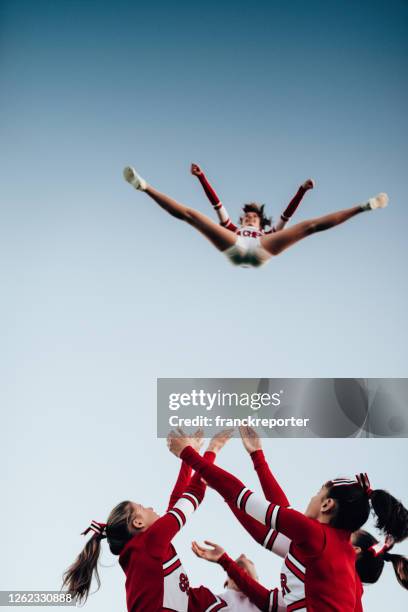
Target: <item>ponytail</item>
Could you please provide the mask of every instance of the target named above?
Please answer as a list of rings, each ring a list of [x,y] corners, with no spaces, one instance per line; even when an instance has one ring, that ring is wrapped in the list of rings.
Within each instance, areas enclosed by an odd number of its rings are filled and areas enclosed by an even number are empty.
[[[401,555],[393,554],[386,552],[383,556],[384,561],[392,563],[393,567],[397,580],[402,587],[408,590],[408,559]]]
[[[391,562],[393,566],[396,577],[399,583],[403,588],[408,589],[408,559],[402,555],[392,554],[388,551],[394,546],[393,537],[387,536],[384,541],[380,542],[372,535],[368,532],[360,529],[352,534],[352,544],[360,549],[356,561],[356,570],[359,577],[362,582],[368,584],[376,583],[379,579],[383,571],[385,562]]]
[[[79,603],[86,601],[90,590],[93,574],[95,574],[98,590],[100,586],[100,579],[97,566],[101,547],[101,537],[96,534],[89,539],[73,564],[65,572],[63,578],[63,588],[66,587],[77,599]]]
[[[408,510],[404,507],[402,503],[387,492],[379,489],[371,492],[370,497],[371,504],[373,511],[377,518],[376,527],[386,534],[392,536],[395,542],[400,542],[408,537]]]
[[[401,502],[382,489],[372,490],[367,474],[362,473],[357,475],[355,480],[344,478],[339,478],[329,481],[324,485],[327,489],[327,496],[336,501],[336,508],[331,521],[332,526],[354,532],[361,528],[367,520],[371,509],[376,516],[376,527],[385,534],[392,537],[394,542],[400,542],[408,537],[408,511]]]
[[[66,587],[77,599],[78,603],[85,602],[88,597],[91,586],[93,576],[95,576],[98,590],[101,584],[97,566],[101,548],[101,540],[107,538],[110,550],[115,555],[119,555],[127,542],[139,531],[131,526],[132,518],[133,514],[131,502],[125,501],[118,504],[111,512],[106,524],[92,521],[89,527],[84,531],[82,535],[86,535],[90,531],[94,532],[92,536],[87,542],[75,561],[66,571],[63,576],[63,583],[62,588]]]

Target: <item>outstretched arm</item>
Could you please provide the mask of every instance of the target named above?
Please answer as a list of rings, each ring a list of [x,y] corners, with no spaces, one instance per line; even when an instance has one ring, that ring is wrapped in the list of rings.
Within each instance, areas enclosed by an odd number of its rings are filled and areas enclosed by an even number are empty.
[[[296,211],[302,200],[305,194],[309,189],[313,189],[314,185],[314,181],[311,179],[307,179],[299,188],[295,195],[281,215],[279,219],[272,227],[269,233],[279,231],[283,229],[290,220]]]
[[[152,556],[161,557],[164,552],[175,535],[185,524],[190,515],[198,508],[204,496],[206,486],[204,482],[198,474],[191,480],[192,469],[187,463],[183,462],[180,469],[177,480],[170,497],[168,509],[166,513],[162,516],[150,527],[148,535],[148,548]],[[197,451],[201,448],[203,441],[203,431],[199,428],[189,440],[192,447]]]
[[[171,494],[167,510],[168,511],[172,508],[187,488],[190,482],[191,478],[192,471],[191,467],[184,462],[182,462],[176,483]]]
[[[251,537],[263,547],[273,552],[284,559],[289,551],[291,541],[288,537],[279,532],[275,529],[263,524],[245,512],[237,508],[236,504],[232,502],[227,502],[234,515]]]
[[[274,612],[278,612],[278,589],[269,590],[262,585],[248,574],[244,569],[239,566],[237,562],[230,558],[222,547],[209,541],[204,542],[211,548],[205,548],[201,546],[196,542],[192,542],[192,551],[199,557],[208,561],[218,563],[235,583],[239,590],[247,596],[252,603],[262,610]]]
[[[254,428],[247,426],[241,426],[239,430],[244,447],[250,455],[255,469],[257,473],[264,495],[267,500],[280,506],[289,507],[289,502],[285,494],[272,473],[267,462],[262,449],[262,442],[257,432]]]
[[[186,490],[190,483],[192,471],[191,467],[184,462],[182,462],[177,479],[171,494],[167,510],[167,513],[175,505],[178,500]],[[202,447],[203,441],[203,429],[198,429],[193,436],[194,442],[194,447],[197,451]]]
[[[190,515],[198,508],[204,497],[207,484],[197,470],[191,479],[191,469],[187,463],[183,462],[175,487],[172,493],[168,510],[166,514],[155,522],[151,528],[149,536],[149,549],[154,556],[161,556],[175,535],[185,524]],[[217,454],[232,436],[232,430],[228,429],[220,432],[211,439],[203,459],[210,464],[214,462]],[[202,445],[203,434],[202,430],[198,430],[189,441],[195,449],[199,449]],[[187,479],[187,466],[190,473]]]
[[[161,558],[167,549],[174,536],[183,528],[188,519],[198,507],[203,500],[205,489],[205,484],[198,475],[192,479],[184,492],[168,511],[153,524],[149,529],[146,546],[153,557]]]
[[[256,431],[250,427],[239,427],[244,447],[250,455],[262,486],[263,491],[267,500],[282,506],[289,506],[288,501],[284,493],[273,476],[270,470],[263,453],[261,440]],[[278,532],[274,529],[264,525],[249,515],[238,508],[235,503],[228,502],[229,507],[237,519],[255,541],[265,548],[284,558],[288,553],[290,545],[290,540],[284,535]]]
[[[219,219],[221,225],[234,232],[237,230],[237,226],[233,224],[226,209],[208,180],[205,174],[197,164],[191,164],[191,173],[198,178],[201,184]]]
[[[220,493],[227,502],[234,503],[241,510],[245,512],[261,523],[284,534],[308,554],[313,555],[318,554],[322,551],[324,544],[324,532],[322,526],[317,522],[292,509],[281,507],[255,495],[252,491],[246,488],[242,482],[232,475],[224,470],[203,460],[189,444],[188,438],[174,436],[170,442],[170,450],[186,462],[194,469],[199,472],[209,485]]]

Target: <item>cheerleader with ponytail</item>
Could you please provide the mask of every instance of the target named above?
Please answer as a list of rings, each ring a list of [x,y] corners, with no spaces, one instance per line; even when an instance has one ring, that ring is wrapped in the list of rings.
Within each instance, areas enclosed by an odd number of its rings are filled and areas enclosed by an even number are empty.
[[[291,540],[290,548],[285,558],[281,575],[281,592],[288,612],[296,610],[354,612],[358,603],[355,564],[356,556],[350,541],[351,533],[361,528],[367,520],[372,508],[377,517],[377,526],[387,535],[392,536],[396,543],[408,536],[408,512],[400,502],[383,490],[372,490],[366,474],[359,474],[355,479],[337,478],[326,482],[312,498],[304,514],[287,507],[281,506],[253,493],[231,474],[205,461],[193,450],[188,436],[171,432],[169,439],[170,450],[202,475],[209,485],[221,494],[228,503],[234,503],[236,507],[270,529],[278,531]]]
[[[187,464],[182,463],[176,484],[171,495],[167,512],[161,517],[153,509],[131,501],[123,501],[112,510],[105,524],[93,520],[82,535],[92,534],[76,560],[64,574],[63,586],[76,596],[78,603],[85,602],[89,594],[93,576],[99,588],[98,562],[102,540],[106,539],[112,554],[119,556],[119,562],[126,576],[126,592],[127,608],[129,612],[153,612],[164,610],[176,610],[182,612],[198,609],[195,603],[190,607],[190,589],[187,575],[171,541],[185,524],[187,519],[197,508],[203,499],[206,485],[197,472],[191,479],[191,469]],[[211,440],[205,456],[206,461],[213,462],[216,454],[230,437],[230,432],[222,432]],[[202,432],[197,432],[196,436],[190,440],[197,452],[202,444]],[[204,588],[193,597],[194,603],[204,597],[211,598],[211,593]]]
[[[379,541],[366,531],[359,530],[352,534],[351,540],[357,556],[356,563],[356,568],[359,576],[362,582],[368,584],[376,583],[380,578],[384,568],[385,563],[390,562],[393,567],[397,581],[404,588],[408,590],[408,559],[401,555],[389,552],[394,546],[394,541],[391,536],[387,536],[383,541]]]
[[[357,574],[356,591],[356,612],[362,610],[361,599],[364,591],[363,584],[369,584],[377,582],[381,575],[385,562],[392,562],[398,582],[405,588],[408,588],[408,560],[403,556],[389,553],[395,542],[391,536],[387,536],[381,543],[366,531],[358,530],[351,535],[351,542],[356,554],[356,570]],[[243,444],[251,459],[266,499],[280,506],[289,507],[289,501],[270,469],[262,449],[262,441],[254,428],[246,426],[239,428]],[[245,529],[260,545],[281,557],[285,558],[290,549],[290,539],[275,530],[270,530],[247,514],[238,509],[235,504],[229,503],[230,508]],[[271,590],[266,589],[257,584],[247,584],[241,579],[240,586],[251,600],[257,603],[262,602],[261,609],[266,608],[269,602]],[[220,554],[217,559],[214,550],[223,550],[218,545],[213,544],[213,550],[206,549],[195,544],[194,551],[197,556],[212,561],[217,560],[228,571],[228,562]],[[234,567],[234,577],[238,575]]]

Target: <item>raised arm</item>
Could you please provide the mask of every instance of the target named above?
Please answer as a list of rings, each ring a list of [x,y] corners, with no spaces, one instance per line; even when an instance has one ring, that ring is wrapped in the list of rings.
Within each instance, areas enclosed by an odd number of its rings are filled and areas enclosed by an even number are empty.
[[[166,514],[155,522],[150,529],[149,537],[150,541],[149,548],[152,552],[153,556],[160,556],[176,534],[185,524],[188,518],[198,507],[204,498],[206,487],[206,482],[202,479],[201,474],[197,471],[191,479],[186,483],[186,477],[187,473],[182,464],[176,484],[171,497],[171,504]],[[217,454],[231,437],[232,430],[223,430],[214,436],[210,441],[207,449],[204,455],[204,460],[210,465],[214,462]],[[198,430],[193,438],[188,439],[192,445],[199,449],[202,444],[202,431]],[[176,500],[175,493],[180,494]],[[183,484],[187,485],[181,490]],[[187,463],[183,462],[187,466],[189,467]]]
[[[226,209],[204,173],[198,165],[193,163],[191,166],[191,174],[197,177],[201,184],[218,217],[221,225],[234,232],[237,230],[237,226],[233,224]]]
[[[174,537],[184,526],[189,518],[198,507],[202,501],[204,496],[206,486],[199,474],[196,474],[191,480],[186,489],[168,511],[161,517],[149,528],[148,539],[148,547],[150,554],[154,557],[161,557]],[[208,462],[209,466],[212,463]]]
[[[172,492],[170,498],[167,510],[168,511],[172,508],[185,491],[187,488],[190,482],[192,471],[191,467],[184,462],[182,462],[177,479]]]
[[[250,455],[255,469],[257,473],[264,495],[267,500],[280,506],[287,507],[290,505],[288,499],[272,473],[267,462],[262,449],[262,443],[258,434],[254,428],[246,426],[239,428],[240,433],[243,444],[246,450]]]
[[[289,221],[296,211],[302,200],[306,192],[314,187],[314,183],[313,179],[308,179],[301,185],[295,195],[281,215],[279,219],[272,227],[269,233],[278,231],[282,230]]]
[[[261,440],[255,429],[248,427],[239,427],[243,444],[245,448],[250,455],[262,487],[266,499],[279,505],[285,507],[289,505],[287,498],[283,491],[272,474],[263,453]],[[264,525],[236,507],[235,503],[229,503],[230,509],[249,534],[261,545],[279,556],[284,558],[289,551],[290,541],[287,537],[274,529]]]
[[[286,556],[289,551],[291,541],[290,539],[278,531],[263,524],[245,512],[237,508],[234,502],[227,502],[231,510],[237,519],[254,540],[263,547],[273,552],[283,558]]]
[[[202,475],[209,485],[222,495],[227,502],[234,503],[238,508],[269,528],[277,530],[285,535],[308,554],[313,555],[320,553],[324,545],[324,532],[322,526],[317,522],[292,509],[281,507],[266,500],[256,495],[251,491],[236,477],[222,469],[205,461],[191,446],[186,446],[188,439],[180,437],[174,437],[169,449]]]

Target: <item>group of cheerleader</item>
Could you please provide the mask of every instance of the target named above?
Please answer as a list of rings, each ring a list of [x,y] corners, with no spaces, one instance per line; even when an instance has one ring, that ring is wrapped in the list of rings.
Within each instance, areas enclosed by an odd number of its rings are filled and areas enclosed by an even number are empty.
[[[389,551],[408,536],[408,510],[385,490],[372,489],[366,474],[359,474],[354,478],[335,478],[324,483],[310,501],[304,514],[290,507],[287,497],[273,475],[264,456],[260,438],[252,428],[241,428],[242,441],[251,458],[264,494],[257,496],[233,475],[215,465],[216,456],[231,436],[231,432],[221,432],[212,438],[205,453],[201,456],[202,432],[190,437],[180,430],[169,435],[168,444],[170,451],[181,459],[180,471],[165,514],[160,517],[153,508],[130,501],[123,501],[114,508],[105,523],[93,521],[83,533],[91,535],[77,559],[64,574],[64,587],[74,594],[79,602],[86,602],[94,576],[99,586],[98,563],[102,540],[106,539],[111,552],[118,557],[126,578],[126,599],[128,612],[201,612],[266,610],[272,612],[356,612],[362,610],[363,584],[376,582],[381,575],[385,562],[391,562],[400,585],[408,589],[408,560],[404,557]],[[198,178],[218,217],[218,225],[201,212],[181,204],[148,184],[131,166],[124,169],[124,177],[133,187],[145,193],[170,214],[194,227],[234,264],[246,267],[257,267],[309,235],[336,226],[363,212],[386,207],[389,197],[382,193],[354,207],[302,222],[287,229],[286,225],[296,211],[306,192],[314,188],[314,181],[310,178],[302,184],[275,224],[265,216],[264,206],[254,202],[245,205],[238,226],[232,222],[225,208],[200,167],[192,163],[191,173]],[[254,564],[243,554],[235,561],[217,544],[207,541],[205,547],[194,541],[191,549],[200,558],[220,565],[227,574],[224,593],[216,594],[205,586],[193,587],[172,543],[174,537],[202,502],[207,484],[221,495],[238,521],[257,543],[283,559],[279,584],[264,586],[259,583]],[[379,541],[362,529],[371,511],[377,516],[376,526],[384,539]]]
[[[91,535],[77,559],[64,574],[64,587],[76,596],[79,603],[87,600],[94,574],[99,586],[98,563],[102,540],[106,539],[111,552],[119,557],[119,562],[126,576],[126,599],[128,612],[167,612],[266,611],[350,612],[363,611],[363,585],[377,582],[387,561],[393,565],[397,580],[402,587],[408,589],[408,559],[390,550],[408,536],[408,512],[401,502],[384,490],[371,488],[367,474],[359,474],[354,478],[337,477],[324,483],[311,499],[304,514],[290,507],[288,499],[272,473],[264,455],[260,438],[254,429],[246,427],[240,430],[243,445],[250,456],[262,487],[263,495],[255,494],[233,475],[215,465],[216,456],[231,436],[231,431],[220,432],[210,440],[207,450],[201,455],[202,431],[188,437],[182,430],[169,433],[168,444],[170,451],[181,460],[180,471],[165,514],[160,517],[153,508],[130,501],[123,501],[114,508],[105,523],[93,521],[83,533]],[[219,544],[207,541],[205,546],[193,541],[192,549],[199,558],[219,564],[227,574],[224,593],[216,594],[205,586],[193,587],[171,541],[202,502],[207,484],[221,495],[238,521],[257,543],[283,559],[279,584],[264,586],[259,583],[255,566],[243,553],[234,562]],[[382,535],[380,542],[363,528],[371,511],[376,517],[376,527]]]
[[[310,235],[336,226],[363,212],[386,207],[388,203],[388,194],[381,193],[358,205],[319,217],[300,222],[290,228],[284,228],[295,212],[307,191],[314,188],[314,181],[310,178],[302,184],[275,224],[265,214],[265,206],[255,202],[245,203],[238,226],[232,222],[226,209],[201,168],[196,164],[191,164],[191,173],[198,178],[219,219],[218,224],[202,213],[177,201],[153,187],[130,166],[126,167],[123,172],[125,180],[136,189],[145,193],[173,217],[185,221],[206,237],[216,249],[225,254],[232,264],[244,267],[258,267],[266,263],[273,256],[278,255],[291,246]]]

